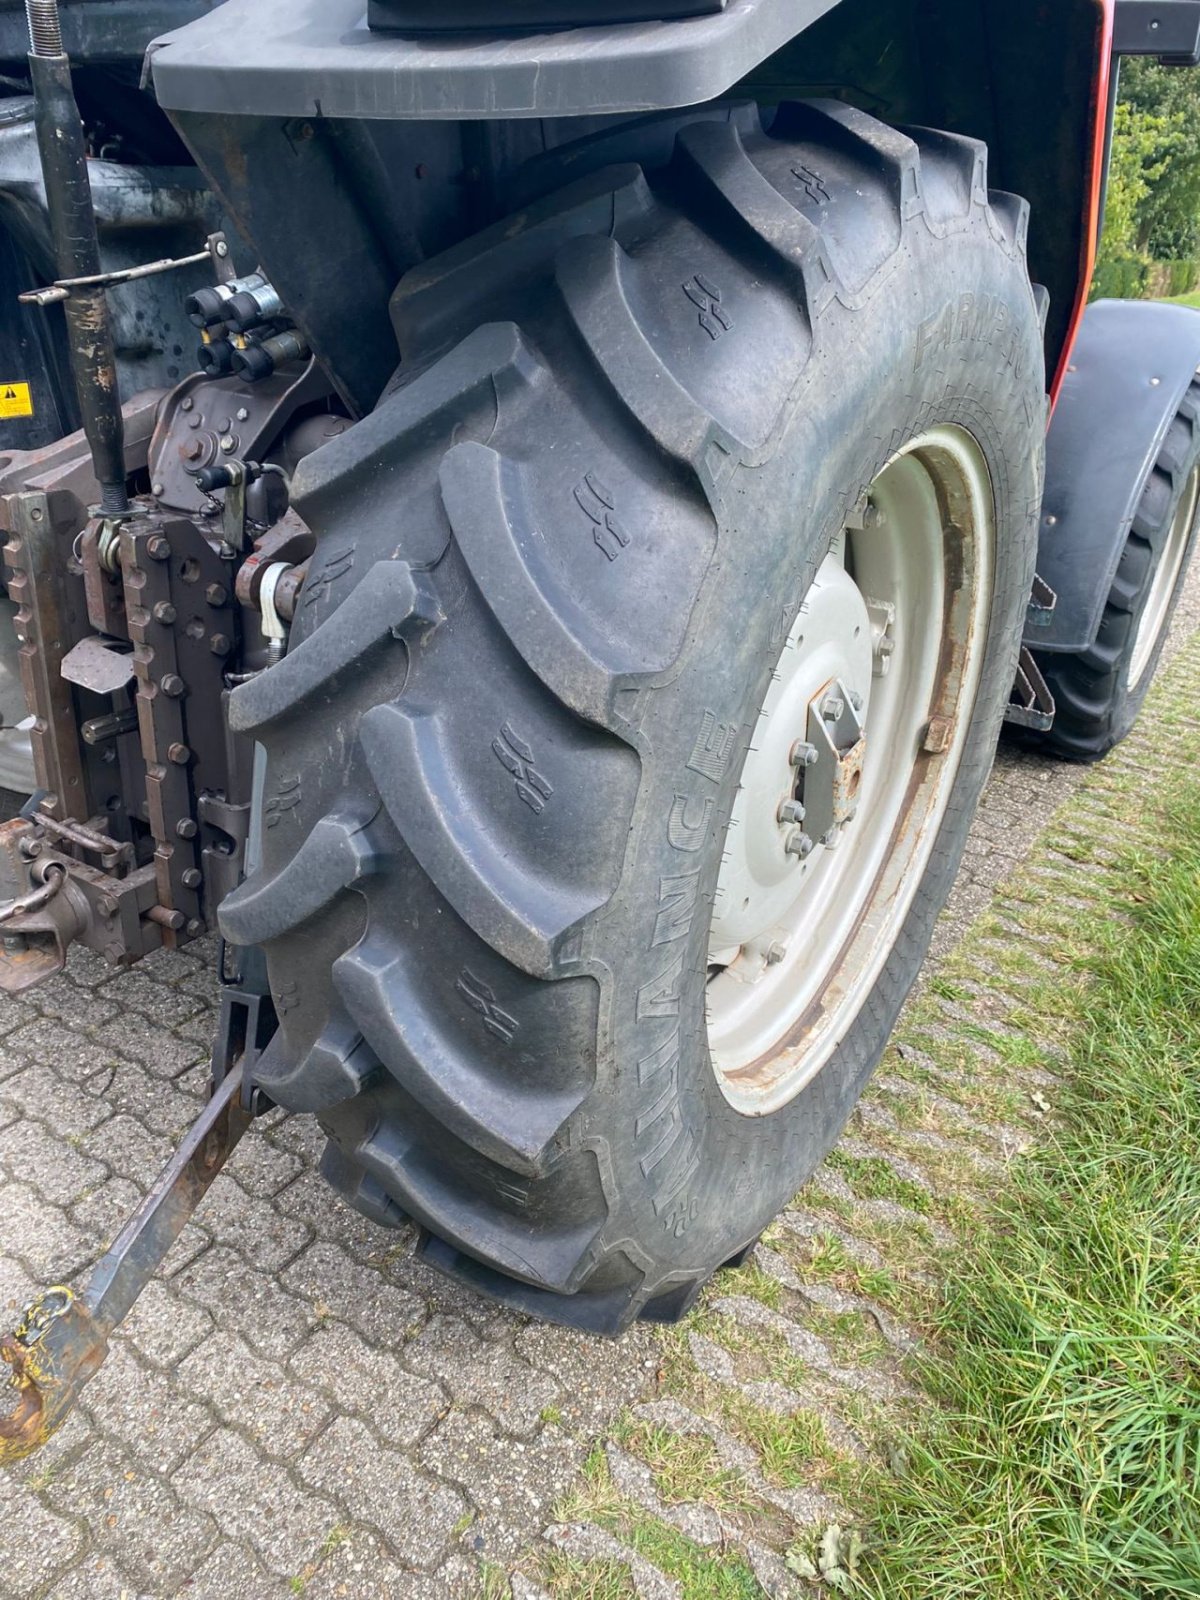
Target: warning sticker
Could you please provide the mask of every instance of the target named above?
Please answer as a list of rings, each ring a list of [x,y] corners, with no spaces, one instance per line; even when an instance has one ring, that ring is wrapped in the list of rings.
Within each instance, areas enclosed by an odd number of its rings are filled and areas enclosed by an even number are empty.
[[[31,417],[34,413],[30,385],[25,382],[14,382],[8,383],[0,382],[0,419],[24,417]]]

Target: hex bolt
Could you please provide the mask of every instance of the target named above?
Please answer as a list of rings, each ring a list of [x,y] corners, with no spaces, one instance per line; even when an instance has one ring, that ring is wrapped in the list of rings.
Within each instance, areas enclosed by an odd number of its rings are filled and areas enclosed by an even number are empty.
[[[835,849],[839,843],[841,837],[839,828],[835,826],[828,831],[821,839],[820,842],[823,847],[830,850]]]
[[[98,909],[103,917],[107,919],[111,919],[116,915],[118,908],[117,902],[109,896],[103,896],[97,901]]]
[[[198,825],[193,819],[183,818],[177,822],[175,831],[179,837],[188,840],[194,838],[198,831]]]
[[[187,934],[193,938],[198,937],[203,931],[204,925],[202,921],[198,919],[192,919],[187,922],[186,929]]]
[[[216,583],[210,583],[205,590],[205,597],[209,605],[216,607],[225,606],[227,599],[227,593],[224,587]]]
[[[801,739],[793,745],[789,755],[790,765],[799,768],[813,767],[819,760],[819,752],[815,745]]]
[[[221,633],[216,633],[210,639],[210,650],[217,655],[227,655],[232,647],[229,638]]]
[[[154,605],[152,613],[155,620],[164,625],[169,625],[176,620],[176,609],[170,602],[160,601]]]
[[[924,753],[932,755],[944,755],[949,748],[953,732],[953,723],[950,718],[943,716],[935,716],[929,722],[922,746]]]
[[[163,561],[168,559],[171,553],[169,541],[162,534],[157,534],[150,537],[146,543],[147,554],[154,560]]]
[[[202,872],[197,868],[189,868],[184,871],[181,876],[181,880],[185,887],[192,889],[198,888],[202,882]]]
[[[243,406],[236,411],[236,420],[240,422],[244,422],[248,420],[250,415],[249,410]]]
[[[5,950],[14,954],[25,950],[27,946],[25,935],[15,934],[8,934],[3,936],[3,946]]]
[[[786,853],[797,856],[802,861],[807,859],[812,853],[815,847],[814,840],[800,828],[796,828],[789,836],[786,842]]]
[[[868,501],[863,513],[863,529],[868,530],[880,527],[886,520],[884,512],[874,501]]]
[[[201,439],[193,439],[181,448],[184,461],[193,462],[201,459],[204,453],[204,447]]]
[[[222,436],[219,441],[219,445],[222,452],[227,453],[232,453],[236,447],[236,441],[233,435],[227,433]]]
[[[173,763],[183,765],[190,761],[191,753],[189,747],[180,741],[170,745],[167,752],[169,760]]]
[[[779,823],[785,825],[801,823],[805,820],[806,812],[805,806],[797,800],[789,799],[782,802],[778,810],[777,817]]]
[[[777,941],[768,946],[765,956],[765,962],[768,967],[776,966],[784,960],[786,955],[786,945]]]
[[[845,703],[840,695],[830,694],[823,702],[821,708],[822,718],[826,721],[835,722],[841,719],[845,711]]]
[[[164,675],[161,681],[161,690],[170,697],[177,697],[183,694],[186,687],[184,680],[177,674],[169,673]]]
[[[182,411],[189,412],[193,409],[194,403],[192,397],[186,396],[181,400],[180,407]]]
[[[33,859],[40,855],[43,849],[43,843],[36,839],[23,839],[20,845],[20,854],[26,859]]]
[[[855,690],[850,690],[849,695],[850,703],[855,712],[861,711],[864,703],[864,698],[862,694]]]

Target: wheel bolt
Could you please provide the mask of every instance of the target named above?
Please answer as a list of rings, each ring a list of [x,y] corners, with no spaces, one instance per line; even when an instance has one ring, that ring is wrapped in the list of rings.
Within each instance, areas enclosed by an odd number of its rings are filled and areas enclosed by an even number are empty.
[[[794,824],[801,823],[805,820],[806,809],[802,803],[793,799],[788,799],[781,803],[778,812],[778,821],[782,824]]]
[[[771,967],[780,964],[786,956],[786,946],[778,941],[771,944],[766,951],[765,958],[766,966]]]
[[[850,690],[849,697],[852,708],[857,712],[861,711],[864,703],[864,697],[858,691]]]
[[[835,722],[841,719],[845,710],[845,702],[839,695],[829,695],[822,704],[821,715],[825,721]]]
[[[799,740],[792,747],[789,758],[791,765],[798,768],[805,768],[814,766],[819,759],[819,752],[815,746],[805,740]]]
[[[813,839],[801,828],[795,828],[786,841],[786,853],[795,855],[802,861],[807,859],[812,853],[815,847]]]

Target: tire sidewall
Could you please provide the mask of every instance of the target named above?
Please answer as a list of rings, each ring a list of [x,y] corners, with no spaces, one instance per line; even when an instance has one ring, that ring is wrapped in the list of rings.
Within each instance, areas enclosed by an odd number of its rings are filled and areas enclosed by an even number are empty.
[[[596,1092],[581,1117],[580,1141],[597,1151],[614,1206],[604,1245],[624,1251],[660,1284],[729,1257],[759,1233],[836,1140],[879,1057],[927,949],[935,918],[949,890],[992,758],[1013,675],[1030,584],[1040,492],[1044,411],[1041,340],[1023,260],[1002,248],[978,216],[959,236],[909,238],[870,296],[851,309],[832,303],[814,328],[815,352],[776,453],[766,465],[738,469],[726,485],[720,542],[699,599],[683,658],[667,682],[641,691],[634,719],[644,779],[620,888],[590,934],[584,954],[606,990]],[[709,923],[726,830],[767,680],[829,543],[875,478],[905,445],[939,425],[957,425],[970,434],[986,457],[996,502],[996,571],[981,682],[959,768],[923,879],[876,986],[826,1066],[790,1103],[770,1114],[752,1118],[732,1108],[719,1086],[708,1052],[704,1006]],[[712,752],[707,771],[696,771],[695,751]]]

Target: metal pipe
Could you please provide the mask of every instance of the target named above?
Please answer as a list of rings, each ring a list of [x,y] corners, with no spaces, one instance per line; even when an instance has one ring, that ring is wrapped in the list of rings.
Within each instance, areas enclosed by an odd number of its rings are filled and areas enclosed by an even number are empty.
[[[43,172],[58,278],[74,279],[98,276],[102,269],[88,173],[84,134],[70,76],[70,63],[63,50],[57,0],[26,0],[31,46],[29,67],[34,96],[34,120]],[[104,288],[79,288],[64,303],[71,368],[101,496],[101,512],[121,516],[129,511],[125,472],[124,437],[113,337]]]

